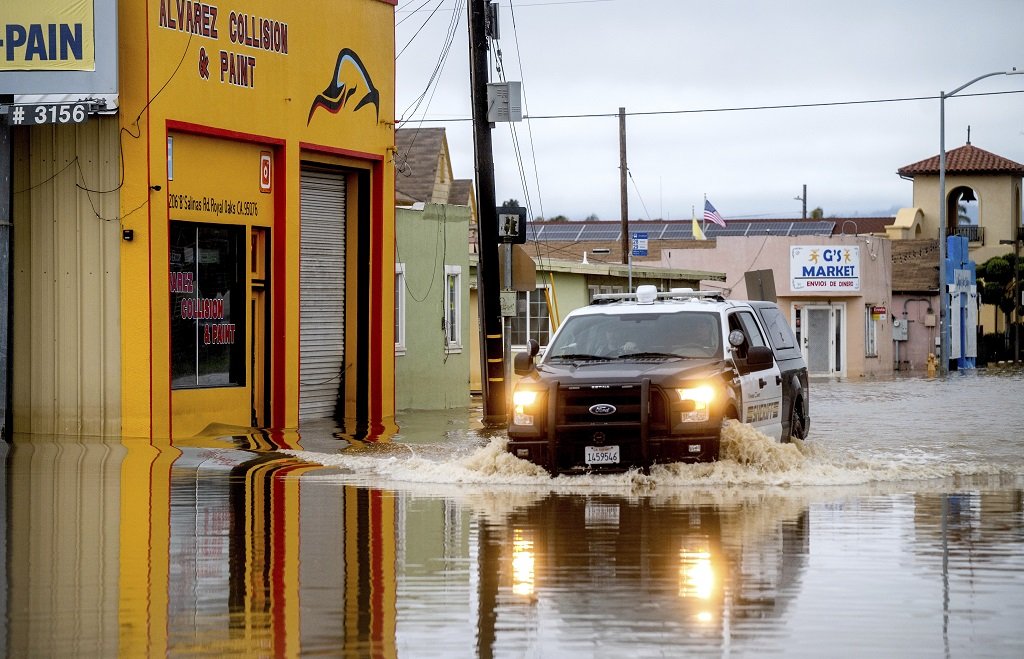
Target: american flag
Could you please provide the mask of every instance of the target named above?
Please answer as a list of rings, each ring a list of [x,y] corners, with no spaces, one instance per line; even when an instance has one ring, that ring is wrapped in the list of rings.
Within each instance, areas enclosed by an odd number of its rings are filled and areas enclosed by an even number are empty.
[[[725,228],[726,224],[725,221],[714,207],[709,201],[705,200],[704,220],[712,222]]]

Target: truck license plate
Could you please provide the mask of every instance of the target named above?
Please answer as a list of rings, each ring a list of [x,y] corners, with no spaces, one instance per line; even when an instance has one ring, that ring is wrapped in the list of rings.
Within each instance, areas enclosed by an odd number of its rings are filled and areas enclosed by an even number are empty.
[[[609,446],[585,446],[585,462],[589,465],[595,465],[616,464],[620,461],[618,444]]]

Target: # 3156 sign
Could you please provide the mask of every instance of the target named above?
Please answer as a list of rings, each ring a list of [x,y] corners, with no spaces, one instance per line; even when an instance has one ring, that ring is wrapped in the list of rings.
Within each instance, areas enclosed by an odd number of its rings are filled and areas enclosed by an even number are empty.
[[[9,125],[30,125],[83,123],[89,118],[89,106],[85,103],[74,103],[72,104],[46,104],[24,105],[12,105],[8,110],[9,117],[8,121]]]

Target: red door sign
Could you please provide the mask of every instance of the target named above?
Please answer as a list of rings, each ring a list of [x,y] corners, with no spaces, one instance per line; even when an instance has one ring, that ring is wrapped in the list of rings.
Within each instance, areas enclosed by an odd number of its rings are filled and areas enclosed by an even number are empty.
[[[263,150],[260,155],[260,193],[267,193],[271,192],[272,186],[272,153]]]

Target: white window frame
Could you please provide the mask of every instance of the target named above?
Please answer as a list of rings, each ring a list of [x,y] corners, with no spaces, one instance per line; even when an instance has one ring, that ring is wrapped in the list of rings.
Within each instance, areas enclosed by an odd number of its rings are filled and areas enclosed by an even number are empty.
[[[462,315],[462,267],[457,265],[445,265],[444,295],[443,299],[445,328],[445,347],[447,352],[462,352],[462,327],[461,323]],[[454,288],[455,298],[451,301],[450,296]],[[450,284],[454,279],[454,285]],[[454,302],[453,306],[448,302]]]
[[[524,295],[527,307],[526,312],[526,322],[527,328],[526,333],[529,337],[533,332],[533,326],[537,319],[530,313],[534,299],[532,299],[536,294],[545,295],[545,305],[547,301],[545,292],[551,288],[549,284],[540,284],[532,291],[519,292]],[[553,332],[551,321],[550,309],[547,318],[547,332],[549,343]],[[515,344],[512,348],[525,349],[526,344]],[[519,301],[519,294],[517,294],[517,306]],[[546,347],[547,343],[540,347],[542,348]]]
[[[406,315],[407,311],[406,292],[406,281],[405,264],[396,262],[395,269],[395,356],[405,355],[407,350],[406,341]]]

